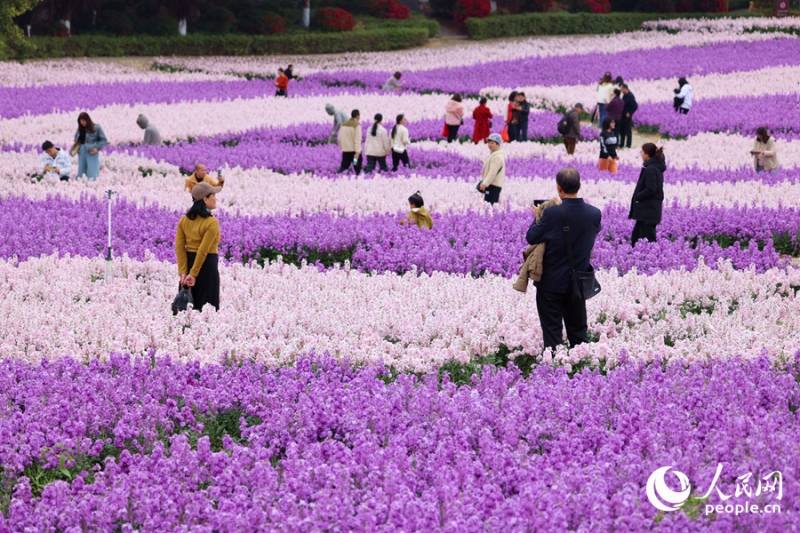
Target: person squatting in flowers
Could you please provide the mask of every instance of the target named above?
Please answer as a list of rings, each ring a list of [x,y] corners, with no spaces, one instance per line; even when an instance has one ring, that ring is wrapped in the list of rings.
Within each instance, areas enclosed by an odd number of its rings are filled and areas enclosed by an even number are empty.
[[[419,190],[412,195],[408,199],[410,211],[406,219],[400,221],[401,225],[403,225],[408,221],[409,225],[414,224],[419,228],[432,229],[434,223],[432,217],[424,206],[424,202]]]
[[[72,165],[72,161],[70,156],[66,151],[54,146],[51,141],[45,141],[42,145],[43,154],[40,159],[40,173],[44,175],[52,173],[58,176],[61,181],[69,181]]]
[[[207,172],[206,164],[199,163],[195,165],[194,172],[185,179],[184,190],[191,193],[196,185],[203,182],[208,184],[213,187],[217,187],[221,188],[224,186],[225,180],[220,170],[218,170],[218,180],[214,180]]]
[[[216,194],[221,191],[222,187],[214,187],[203,181],[194,187],[191,194],[193,202],[192,206],[180,220],[176,229],[175,248],[179,274],[179,288],[190,287],[195,309],[200,311],[207,303],[218,310],[219,306],[220,279],[218,267],[218,247],[221,237],[219,223],[212,215],[212,210],[216,209]]]

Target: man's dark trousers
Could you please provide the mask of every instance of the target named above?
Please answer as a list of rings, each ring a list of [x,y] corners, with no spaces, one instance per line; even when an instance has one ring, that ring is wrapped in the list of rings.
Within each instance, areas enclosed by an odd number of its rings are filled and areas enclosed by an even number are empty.
[[[585,300],[573,301],[569,295],[546,291],[537,288],[536,299],[538,313],[543,332],[544,348],[554,348],[563,343],[562,328],[562,319],[566,328],[568,341],[571,346],[588,342],[586,304]]]
[[[623,116],[621,120],[620,134],[619,136],[618,145],[621,149],[623,146],[627,148],[631,148],[632,138],[632,117],[625,117]]]
[[[360,173],[363,160],[361,156],[357,159],[355,157],[355,152],[342,152],[342,159],[340,167],[338,172],[340,173],[344,172],[349,169],[352,164],[357,174]]]

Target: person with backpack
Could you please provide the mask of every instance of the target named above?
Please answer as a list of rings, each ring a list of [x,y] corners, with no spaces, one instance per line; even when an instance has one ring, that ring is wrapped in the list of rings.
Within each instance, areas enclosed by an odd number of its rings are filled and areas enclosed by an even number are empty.
[[[584,109],[582,103],[576,103],[575,106],[564,115],[559,122],[557,130],[562,136],[565,147],[568,155],[573,155],[576,147],[577,141],[581,136],[580,129],[580,114]]]
[[[679,88],[673,90],[675,96],[673,100],[673,104],[675,111],[681,114],[688,114],[688,113],[692,106],[692,87],[684,76],[678,80]]]
[[[617,137],[615,131],[615,126],[614,121],[611,117],[607,116],[602,125],[602,131],[600,137],[599,171],[607,171],[614,175],[618,172],[617,165],[619,158],[616,151],[618,143]]]
[[[504,183],[505,175],[505,161],[502,149],[502,139],[500,134],[494,133],[488,136],[487,145],[491,153],[483,163],[481,181],[478,186],[479,191],[484,193],[484,201],[493,204],[497,203]]]
[[[406,126],[407,120],[403,113],[396,116],[396,121],[391,131],[392,155],[393,172],[397,172],[400,161],[407,169],[409,166],[409,159],[407,149],[410,144],[409,132]]]
[[[370,173],[375,169],[376,163],[380,165],[380,169],[383,173],[388,171],[386,160],[387,155],[389,155],[391,148],[390,140],[386,130],[382,125],[383,115],[379,113],[374,116],[375,121],[368,133],[365,144],[365,153],[367,157],[367,164],[364,170],[366,173]]]
[[[652,143],[647,143],[642,146],[641,153],[643,164],[632,199],[628,218],[636,221],[631,238],[631,245],[635,246],[639,239],[645,238],[650,242],[656,242],[656,226],[661,223],[664,195],[663,184],[664,178],[663,174],[666,169],[663,147],[657,147]]]
[[[491,110],[486,105],[487,101],[487,97],[482,97],[479,102],[479,106],[476,107],[472,115],[475,122],[474,130],[472,138],[474,143],[477,144],[481,141],[486,141],[491,133],[491,120],[493,117]]]

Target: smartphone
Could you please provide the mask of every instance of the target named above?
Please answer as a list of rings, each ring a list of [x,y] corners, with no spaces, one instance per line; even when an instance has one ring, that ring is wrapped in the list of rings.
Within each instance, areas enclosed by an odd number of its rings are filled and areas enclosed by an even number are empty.
[[[548,201],[545,199],[536,199],[534,200],[533,201],[533,206],[536,207]]]

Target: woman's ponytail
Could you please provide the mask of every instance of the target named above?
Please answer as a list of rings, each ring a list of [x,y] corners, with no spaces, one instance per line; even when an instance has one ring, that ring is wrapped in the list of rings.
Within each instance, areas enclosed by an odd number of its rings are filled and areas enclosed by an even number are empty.
[[[376,136],[378,124],[382,121],[383,117],[380,113],[379,113],[374,116],[375,123],[373,125],[371,129],[371,136]]]

